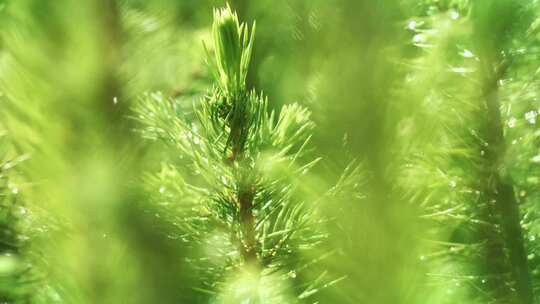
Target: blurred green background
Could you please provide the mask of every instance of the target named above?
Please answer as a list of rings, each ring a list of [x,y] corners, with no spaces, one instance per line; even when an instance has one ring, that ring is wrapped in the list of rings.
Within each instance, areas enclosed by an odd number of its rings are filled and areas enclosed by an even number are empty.
[[[540,45],[540,3],[535,0],[230,0],[230,4],[244,22],[258,22],[248,86],[267,95],[271,109],[297,102],[311,109],[315,121],[314,154],[324,159],[310,184],[314,189],[335,183],[351,161],[360,164],[360,173],[350,190],[321,205],[327,220],[328,241],[313,258],[333,253],[312,267],[344,279],[299,303],[537,303],[540,281],[539,243],[540,135],[536,118],[540,113],[539,49]],[[144,92],[160,92],[176,101],[188,113],[214,85],[206,65],[203,44],[211,45],[212,9],[226,5],[224,0],[0,0],[0,160],[4,160],[0,173],[2,238],[0,253],[0,303],[213,303],[208,296],[194,289],[200,280],[188,257],[205,255],[204,250],[183,242],[173,223],[161,215],[151,198],[158,190],[145,187],[145,173],[160,171],[162,161],[176,159],[176,152],[143,140],[137,132],[132,107]],[[501,189],[512,189],[505,198]]]

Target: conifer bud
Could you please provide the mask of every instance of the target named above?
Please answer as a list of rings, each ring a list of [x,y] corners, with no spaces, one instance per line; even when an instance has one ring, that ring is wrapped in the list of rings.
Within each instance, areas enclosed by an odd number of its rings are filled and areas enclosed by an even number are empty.
[[[215,55],[217,70],[216,76],[222,90],[229,95],[234,95],[242,92],[245,88],[245,83],[252,51],[253,37],[255,26],[252,29],[250,34],[247,25],[239,22],[237,14],[232,11],[228,4],[227,7],[222,9],[215,9],[214,14],[213,33],[215,44]]]

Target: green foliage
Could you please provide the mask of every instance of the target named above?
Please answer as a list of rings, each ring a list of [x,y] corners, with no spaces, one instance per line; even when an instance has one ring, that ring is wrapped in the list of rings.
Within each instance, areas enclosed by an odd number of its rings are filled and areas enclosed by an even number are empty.
[[[409,77],[411,87],[418,86],[429,76],[434,84],[426,87],[420,98],[424,102],[418,109],[416,119],[429,120],[429,128],[416,130],[418,147],[412,149],[406,176],[410,201],[419,203],[424,213],[421,217],[429,222],[425,237],[429,239],[420,260],[429,264],[428,269],[439,269],[430,273],[430,283],[440,286],[441,296],[435,301],[452,303],[459,301],[479,303],[533,303],[532,265],[526,261],[535,256],[526,243],[526,217],[519,196],[519,188],[508,174],[516,164],[508,160],[523,153],[511,148],[518,142],[507,139],[509,128],[514,128],[515,120],[507,120],[506,115],[512,116],[516,106],[511,96],[523,94],[523,82],[515,77],[510,67],[516,50],[499,39],[528,39],[513,31],[518,25],[507,23],[511,15],[520,12],[516,3],[499,3],[502,7],[480,2],[468,15],[462,16],[455,12],[443,12],[410,21],[408,27],[414,32],[413,41],[417,47],[423,50],[411,63],[414,68]],[[498,18],[488,19],[497,14],[504,14]],[[497,41],[490,41],[496,35]],[[430,70],[424,68],[431,64]]]
[[[16,182],[17,168],[17,164],[25,159],[25,156],[14,156],[12,151],[9,147],[6,138],[6,133],[0,134],[0,301],[7,303],[30,303],[35,297],[36,276],[29,259],[27,253],[30,229],[29,230],[28,211],[24,205],[21,198],[20,187]]]
[[[539,117],[540,7],[537,0],[332,0],[233,0],[151,0],[0,0],[0,125],[0,190],[0,303],[130,303],[361,303],[390,304],[460,303],[531,304],[540,300],[540,144]]]
[[[237,13],[232,13],[229,6],[227,9],[218,10],[214,10],[213,36],[215,43],[215,62],[218,67],[213,70],[217,73],[216,77],[222,91],[226,96],[231,97],[239,95],[245,91],[245,85],[252,51],[255,29],[255,24],[251,30],[251,35],[245,23],[239,24]]]
[[[302,179],[319,160],[306,158],[313,125],[308,111],[297,104],[284,106],[278,114],[268,110],[267,100],[253,91],[247,91],[245,83],[251,54],[254,29],[249,35],[246,24],[240,24],[236,15],[228,8],[215,11],[213,30],[215,50],[215,65],[212,65],[217,85],[200,104],[195,106],[193,119],[179,111],[179,100],[165,98],[161,93],[146,94],[139,102],[136,118],[143,124],[142,135],[146,138],[163,141],[177,152],[171,163],[164,163],[162,171],[156,175],[150,175],[147,180],[153,190],[156,203],[167,208],[162,212],[179,228],[176,237],[200,248],[213,248],[210,256],[192,258],[201,280],[194,288],[213,294],[214,302],[231,303],[246,301],[281,303],[295,300],[284,300],[287,292],[276,292],[290,284],[281,281],[293,280],[312,263],[304,259],[302,252],[319,244],[325,238],[318,227],[321,222],[315,202],[307,200],[301,195]],[[296,296],[300,300],[310,296],[319,288],[319,284],[328,284],[322,276],[317,283],[294,283]],[[253,279],[253,286],[244,291],[236,284],[242,284]],[[239,271],[246,273],[237,278],[231,276]]]

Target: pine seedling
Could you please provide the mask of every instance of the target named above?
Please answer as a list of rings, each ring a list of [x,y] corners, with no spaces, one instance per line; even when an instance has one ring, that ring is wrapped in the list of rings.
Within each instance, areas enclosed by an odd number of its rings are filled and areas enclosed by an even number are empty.
[[[302,180],[319,159],[308,159],[309,143],[314,124],[310,120],[310,112],[296,104],[284,106],[279,113],[269,111],[266,98],[245,86],[254,40],[255,25],[251,27],[239,22],[237,15],[228,7],[215,10],[212,31],[214,42],[214,52],[207,48],[208,62],[217,84],[199,104],[195,106],[193,114],[182,113],[177,100],[165,98],[161,93],[145,94],[136,109],[137,118],[143,125],[141,132],[145,138],[163,141],[171,147],[175,156],[171,161],[163,163],[161,173],[146,175],[148,188],[156,205],[164,209],[157,215],[178,228],[177,232],[168,234],[171,238],[181,240],[198,252],[186,261],[197,270],[198,283],[191,288],[207,295],[212,303],[295,303],[308,299],[323,285],[331,285],[325,272],[312,281],[305,280],[305,274],[318,259],[306,260],[304,252],[317,246],[325,237],[320,228],[321,220],[309,189]]]

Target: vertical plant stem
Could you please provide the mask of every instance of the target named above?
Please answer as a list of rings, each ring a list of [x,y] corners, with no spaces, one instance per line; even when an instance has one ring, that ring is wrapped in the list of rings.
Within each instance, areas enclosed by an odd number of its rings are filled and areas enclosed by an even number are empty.
[[[118,68],[120,65],[120,52],[122,41],[122,27],[120,23],[120,14],[118,6],[115,0],[100,0],[95,2],[95,6],[96,14],[100,17],[99,21],[100,31],[102,35],[100,38],[101,50],[100,49],[103,62],[101,85],[95,94],[98,99],[103,110],[105,120],[110,121],[113,125],[117,125],[127,111],[127,106],[123,103],[117,103],[117,101],[122,99],[121,84],[118,75]],[[123,136],[124,132],[123,123],[116,127],[117,134],[111,135]]]
[[[493,76],[488,78],[483,92],[483,97],[488,113],[488,130],[487,139],[488,143],[491,147],[487,155],[490,166],[487,173],[486,188],[489,198],[495,202],[494,206],[497,216],[501,218],[501,227],[505,244],[508,249],[509,260],[511,267],[512,277],[515,283],[515,288],[517,293],[518,303],[527,304],[533,303],[533,293],[529,271],[523,235],[521,230],[519,206],[512,185],[500,175],[499,168],[504,159],[506,150],[500,108],[500,100],[498,83],[504,74],[508,66],[508,62],[504,62],[496,71]]]
[[[247,264],[256,264],[257,260],[256,249],[255,222],[255,217],[252,210],[253,206],[254,192],[252,188],[249,185],[240,187],[238,194],[238,199],[240,211],[240,224],[242,231],[242,253],[244,260]]]
[[[236,124],[231,124],[231,137],[233,141],[231,145],[232,152],[231,157],[233,170],[238,170],[237,175],[238,190],[235,195],[236,205],[239,209],[239,224],[241,231],[240,243],[239,246],[245,263],[254,265],[257,261],[256,246],[255,223],[255,217],[253,213],[253,203],[255,192],[254,186],[249,177],[249,173],[246,169],[243,161],[244,157],[244,149],[241,137],[241,130],[244,126]]]

